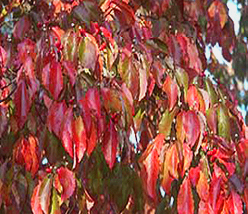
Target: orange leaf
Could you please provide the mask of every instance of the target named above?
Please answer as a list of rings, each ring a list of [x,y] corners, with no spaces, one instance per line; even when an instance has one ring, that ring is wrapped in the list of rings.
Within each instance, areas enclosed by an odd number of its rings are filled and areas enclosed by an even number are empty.
[[[217,0],[215,0],[215,2],[214,0],[208,9],[208,14],[210,17],[211,18],[220,21],[220,25],[222,29],[223,28],[228,19],[227,10],[225,6],[221,1]]]
[[[201,170],[200,172],[200,176],[198,182],[196,186],[197,192],[201,200],[205,201],[206,202],[208,201],[209,195],[209,185],[207,179],[205,175]]]

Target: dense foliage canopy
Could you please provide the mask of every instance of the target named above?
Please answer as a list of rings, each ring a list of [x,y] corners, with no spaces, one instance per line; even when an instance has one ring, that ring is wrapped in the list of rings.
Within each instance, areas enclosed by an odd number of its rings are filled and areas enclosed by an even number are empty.
[[[239,213],[246,212],[248,201],[248,130],[241,115],[237,110],[236,83],[245,79],[245,72],[240,72],[241,65],[246,58],[247,48],[245,44],[247,25],[241,25],[239,35],[235,36],[233,22],[229,16],[226,1],[216,0],[37,0],[2,0],[0,6],[0,213],[28,213],[41,214],[46,213],[158,213]],[[218,44],[222,49],[222,54],[227,61],[232,61],[235,72],[240,75],[230,75],[224,65],[220,65],[212,53],[209,62],[205,56],[205,46]],[[228,82],[233,84],[233,88],[229,88]],[[241,2],[246,11],[245,2]],[[238,48],[243,48],[243,55]],[[245,11],[242,16],[245,21]]]

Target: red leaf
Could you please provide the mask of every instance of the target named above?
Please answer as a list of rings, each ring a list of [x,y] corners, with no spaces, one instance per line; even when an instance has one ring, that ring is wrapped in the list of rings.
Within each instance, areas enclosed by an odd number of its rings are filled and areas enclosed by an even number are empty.
[[[87,152],[88,156],[90,156],[94,149],[96,145],[97,141],[97,131],[96,126],[94,120],[92,120],[91,125],[89,136],[87,138]]]
[[[32,212],[36,214],[43,214],[43,210],[42,212],[40,201],[39,194],[41,183],[40,183],[34,188],[31,200],[31,204]]]
[[[211,193],[209,197],[209,201],[214,212],[217,213],[219,212],[221,207],[222,207],[223,203],[223,196],[221,194],[221,184],[222,180],[221,177],[219,177],[213,176],[212,180],[210,184],[210,193]]]
[[[193,147],[200,134],[200,123],[199,119],[197,115],[194,111],[191,110],[187,112],[184,112],[183,117],[183,127],[185,131],[186,137],[187,140],[191,148]]]
[[[33,99],[34,94],[37,92],[39,85],[39,83],[35,76],[34,68],[34,64],[32,58],[30,57],[28,57],[25,61],[23,65],[23,67],[25,70],[26,77],[27,79],[27,84],[29,87],[28,86],[30,98]]]
[[[98,88],[90,88],[87,92],[85,96],[85,103],[86,101],[88,105],[91,110],[96,113],[97,117],[100,118],[101,116],[101,106],[99,92],[97,89]]]
[[[81,116],[79,116],[73,121],[72,126],[72,132],[73,140],[75,144],[76,150],[77,162],[80,162],[82,159],[84,155],[85,151],[87,147],[86,136],[86,132],[83,121]]]
[[[62,122],[66,111],[66,106],[65,101],[61,101],[63,102],[54,102],[50,108],[49,107],[47,121],[47,126],[50,132],[52,132],[52,131],[58,136],[56,137],[60,137],[60,134]]]
[[[61,200],[64,201],[70,197],[71,197],[74,191],[76,186],[76,182],[74,177],[74,173],[68,169],[64,167],[60,167],[57,171],[58,175],[58,178],[62,187],[62,189]]]
[[[64,118],[61,127],[61,138],[63,146],[66,152],[73,158],[74,156],[74,146],[72,140],[73,136],[72,132],[72,128],[73,112],[72,108],[68,108],[64,116]]]
[[[194,168],[192,168],[194,167],[190,168],[189,172],[189,176],[191,183],[194,187],[196,186],[200,177],[200,167],[198,166]]]
[[[141,175],[146,192],[153,200],[156,200],[156,182],[158,177],[159,169],[159,155],[161,151],[163,144],[165,136],[162,134],[158,134],[152,143],[148,145],[148,146],[145,151],[142,155],[139,161],[140,162],[142,163]]]
[[[170,149],[166,151],[164,165],[164,167],[167,167],[171,176],[174,178],[178,179],[179,175],[178,170],[179,158],[177,149],[176,144],[173,144],[170,148]]]
[[[116,158],[117,149],[118,139],[118,135],[115,127],[112,121],[113,120],[110,120],[108,130],[106,130],[105,135],[104,133],[102,144],[103,142],[102,149],[103,153],[106,161],[109,166],[110,169],[112,169],[114,165]]]
[[[2,72],[0,74],[2,73],[2,75],[5,71],[5,68],[7,60],[7,54],[5,50],[1,45],[0,47],[0,68]]]
[[[147,149],[145,150],[150,152],[147,152],[147,156],[145,157],[142,156],[141,159],[143,159],[142,163],[143,163],[141,171],[141,175],[145,189],[148,195],[154,200],[156,200],[157,196],[156,195],[156,182],[158,177],[159,169],[158,151],[155,149],[154,148],[154,144],[150,144],[147,148]]]
[[[185,137],[185,131],[183,126],[184,116],[185,112],[181,112],[177,115],[176,122],[176,133],[178,141],[182,144],[184,143]]]
[[[212,208],[209,202],[205,202],[201,200],[199,204],[198,213],[201,214],[215,214],[215,213]]]
[[[29,139],[24,139],[26,138],[22,137],[17,141],[15,150],[14,151],[14,155],[15,161],[19,164],[24,165],[26,170],[31,172],[33,177],[38,170],[39,166],[39,157],[38,150],[39,152],[38,143],[38,139],[32,135],[31,135],[27,138]]]
[[[239,195],[233,190],[232,190],[230,195],[228,199],[226,204],[228,208],[229,212],[230,213],[234,214],[238,214],[243,213],[243,207],[240,195]]]
[[[177,203],[177,209],[179,214],[185,214],[185,213],[189,214],[194,213],[194,202],[192,193],[191,189],[191,185],[190,181],[188,177],[186,177],[183,182],[181,186],[178,194]]]
[[[167,93],[169,104],[169,110],[173,109],[173,108],[175,105],[177,101],[178,95],[178,88],[176,82],[172,79],[171,78],[168,74],[166,78],[166,79],[163,85],[163,91],[165,91],[166,95]]]
[[[54,59],[46,65],[43,69],[42,76],[42,81],[47,90],[51,93],[55,100],[57,100],[61,91],[63,88],[63,80],[61,68],[61,64]]]
[[[196,87],[192,85],[192,86],[189,87],[187,94],[187,101],[189,105],[189,107],[190,107],[194,110],[199,110],[200,108],[200,99],[199,94]]]
[[[107,111],[117,112],[121,112],[122,110],[122,106],[120,98],[120,95],[117,90],[106,88],[102,88],[101,91],[103,98],[104,106]]]
[[[188,68],[192,69],[197,73],[201,73],[202,71],[202,62],[199,56],[198,50],[195,44],[185,35],[181,33],[178,33],[176,39],[177,37],[177,40],[180,45],[183,55],[183,59]]]
[[[26,59],[30,56],[33,59],[37,58],[36,57],[35,47],[35,43],[31,40],[29,39],[25,39],[20,43],[19,43],[17,47],[19,60],[23,63],[25,63]]]
[[[26,121],[28,112],[29,112],[30,106],[30,101],[26,85],[25,81],[22,79],[21,79],[18,84],[17,89],[15,93],[14,101],[16,106],[16,115],[19,128],[22,128],[23,126]]]
[[[184,174],[186,170],[188,170],[191,164],[192,158],[193,158],[193,154],[190,147],[188,147],[190,146],[184,143],[183,146],[183,168],[181,176],[183,177]]]
[[[62,62],[66,72],[69,77],[71,85],[74,85],[75,84],[76,76],[77,73],[75,68],[73,62],[69,61],[64,61]]]

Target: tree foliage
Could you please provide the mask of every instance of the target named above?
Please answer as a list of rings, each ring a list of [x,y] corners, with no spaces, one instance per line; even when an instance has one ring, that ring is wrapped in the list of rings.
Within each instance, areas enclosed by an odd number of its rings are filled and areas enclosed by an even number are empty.
[[[205,55],[205,46],[220,44],[225,60],[230,61],[234,57],[237,41],[225,2],[218,0],[205,1],[155,0],[13,0],[3,0],[0,5],[1,40],[0,51],[0,213],[9,213],[137,213],[241,213],[247,209],[248,197],[247,173],[248,159],[248,132],[242,117],[237,110],[238,103],[235,92],[226,87],[221,78],[217,83],[205,75],[205,71],[215,72],[219,67],[211,61],[207,62]]]

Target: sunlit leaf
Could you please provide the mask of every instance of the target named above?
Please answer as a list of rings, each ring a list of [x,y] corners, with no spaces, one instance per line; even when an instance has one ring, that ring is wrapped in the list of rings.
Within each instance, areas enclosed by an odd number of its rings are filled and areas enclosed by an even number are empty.
[[[177,199],[177,209],[179,214],[185,214],[183,213],[193,214],[194,212],[194,203],[193,196],[191,188],[191,184],[189,179],[187,176],[183,181],[183,183],[181,184]]]
[[[71,197],[74,191],[76,186],[76,182],[74,177],[74,173],[68,169],[64,167],[60,167],[57,171],[59,181],[62,187],[62,189],[61,200],[64,201]]]
[[[233,190],[232,190],[226,204],[228,209],[230,213],[239,214],[239,213],[243,213],[243,207],[241,198],[239,194],[238,194]]]
[[[156,200],[157,196],[156,191],[156,184],[158,176],[159,170],[159,155],[161,151],[164,139],[164,135],[162,134],[158,134],[154,140],[154,142],[149,145],[148,146],[139,161],[142,163],[141,176],[147,194],[154,200]]]
[[[16,145],[13,156],[14,156],[15,161],[19,164],[24,165],[26,170],[31,172],[33,177],[38,170],[39,166],[39,154],[38,139],[32,135],[29,135],[27,139],[23,137],[20,138],[16,143]]]
[[[228,19],[228,17],[227,10],[225,6],[222,2],[215,0],[215,2],[214,0],[208,9],[208,15],[213,19],[215,20],[213,21],[219,21],[221,26],[221,28],[223,28]]]
[[[206,202],[208,201],[209,195],[209,185],[207,179],[205,175],[201,170],[200,172],[200,176],[196,186],[197,192],[201,200],[205,201]]]

